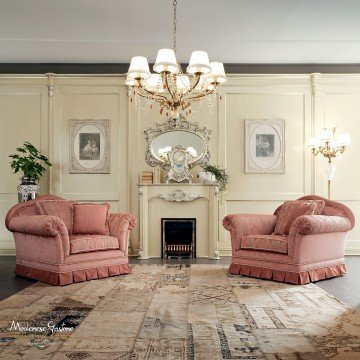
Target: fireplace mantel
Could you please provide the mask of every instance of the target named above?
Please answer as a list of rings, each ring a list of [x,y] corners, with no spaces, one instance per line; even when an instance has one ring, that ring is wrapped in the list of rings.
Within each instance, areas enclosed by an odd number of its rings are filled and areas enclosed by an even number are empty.
[[[216,184],[184,183],[162,183],[160,184],[138,184],[138,191],[140,198],[140,248],[138,256],[139,259],[147,259],[155,257],[161,257],[161,218],[186,218],[191,217],[197,219],[197,234],[196,239],[197,257],[206,257],[212,259],[219,259],[218,244],[218,233],[219,189]]]

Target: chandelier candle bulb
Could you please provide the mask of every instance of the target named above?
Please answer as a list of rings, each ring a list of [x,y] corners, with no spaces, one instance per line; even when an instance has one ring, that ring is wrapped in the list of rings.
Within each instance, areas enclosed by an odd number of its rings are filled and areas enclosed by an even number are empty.
[[[125,85],[130,86],[134,86],[135,84],[135,80],[131,78],[128,76],[127,77],[125,81]]]
[[[180,93],[185,94],[188,90],[189,92],[190,87],[190,83],[189,78],[185,75],[181,76],[178,76],[176,79],[176,85],[177,89]]]
[[[162,93],[165,91],[163,87],[161,76],[162,75],[156,74],[151,74],[151,75],[146,81],[146,86],[149,91],[158,92],[158,93]]]

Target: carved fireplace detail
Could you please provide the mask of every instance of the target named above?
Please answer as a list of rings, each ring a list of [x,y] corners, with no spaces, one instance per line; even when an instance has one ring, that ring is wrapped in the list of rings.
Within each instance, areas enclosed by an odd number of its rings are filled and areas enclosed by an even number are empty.
[[[168,249],[172,256],[180,256],[186,253],[186,256],[206,257],[212,259],[219,259],[218,242],[218,221],[219,201],[218,196],[219,192],[217,184],[183,183],[162,183],[160,184],[138,184],[138,190],[140,201],[140,215],[139,219],[140,233],[140,243],[138,255],[138,259],[145,259],[164,256],[164,246],[162,240],[162,226],[161,221],[163,218],[192,219],[196,220],[196,229],[194,226],[194,239],[196,239],[192,246],[186,243],[170,244]],[[189,250],[192,251],[189,256]]]

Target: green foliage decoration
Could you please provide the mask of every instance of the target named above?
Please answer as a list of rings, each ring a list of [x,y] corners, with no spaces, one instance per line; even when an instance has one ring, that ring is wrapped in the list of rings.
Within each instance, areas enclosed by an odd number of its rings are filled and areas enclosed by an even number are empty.
[[[12,159],[11,164],[11,168],[13,169],[13,173],[18,173],[20,170],[23,174],[23,176],[38,181],[43,175],[46,171],[45,166],[51,167],[52,165],[47,157],[42,154],[36,147],[29,142],[24,142],[23,146],[16,148],[17,154],[12,154],[8,156]]]
[[[226,171],[227,170],[222,168],[218,165],[208,165],[203,168],[205,172],[206,171],[209,172],[215,175],[216,181],[217,181],[219,185],[219,189],[222,193],[226,192],[228,183],[229,181],[229,176]]]

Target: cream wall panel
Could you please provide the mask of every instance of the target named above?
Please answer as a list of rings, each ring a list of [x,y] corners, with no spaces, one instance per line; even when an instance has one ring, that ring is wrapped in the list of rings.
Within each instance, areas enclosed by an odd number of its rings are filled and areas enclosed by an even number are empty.
[[[360,134],[359,130],[360,118],[360,80],[358,76],[341,76],[337,77],[329,76],[321,80],[319,88],[319,107],[318,116],[315,120],[317,133],[324,127],[329,128],[338,127],[337,132],[349,132],[351,136],[351,144],[342,156],[338,157],[335,162],[336,166],[336,173],[331,185],[332,195],[332,199],[342,202],[351,208],[355,215],[356,219],[360,219],[360,192],[358,184],[360,183],[360,168],[359,164],[360,148]],[[327,196],[327,183],[324,177],[324,167],[327,162],[319,156],[315,164],[317,170],[316,183],[317,194]],[[354,229],[349,233],[348,240],[346,245],[347,253],[352,254],[360,254],[360,228],[357,224]]]
[[[332,188],[332,195],[334,199],[344,199],[360,201],[360,171],[353,171],[354,165],[358,164],[360,152],[360,133],[359,129],[360,121],[360,88],[358,88],[356,93],[345,94],[343,93],[329,93],[325,95],[325,102],[324,107],[325,111],[324,118],[326,127],[338,126],[338,132],[349,132],[351,135],[351,145],[340,158],[336,163],[336,172]]]
[[[101,86],[89,83],[86,87],[83,83],[79,86],[68,86],[64,84],[56,90],[54,98],[53,119],[54,158],[58,167],[57,171],[53,171],[52,180],[52,191],[62,197],[84,201],[111,202],[112,211],[128,211],[128,170],[127,147],[128,143],[127,128],[127,112],[126,93],[124,87],[116,86]],[[110,152],[111,174],[69,174],[69,119],[110,119]],[[61,132],[60,138],[56,135]],[[61,83],[65,83],[64,78]]]
[[[29,141],[48,155],[48,135],[47,92],[45,87],[39,86],[34,86],[32,80],[28,80],[26,83],[14,85],[8,81],[0,85],[0,164],[1,168],[0,183],[0,215],[3,220],[10,207],[17,203],[17,186],[21,175],[17,174],[12,174],[10,167],[8,155],[15,152],[17,147],[22,145],[24,141]],[[0,253],[7,253],[14,250],[14,245],[12,234],[7,231],[2,220],[0,231]],[[41,182],[41,190],[44,194],[48,192],[48,179],[46,175]]]
[[[113,193],[118,191],[118,176],[119,153],[118,148],[119,144],[118,117],[118,94],[105,94],[101,93],[95,94],[65,94],[62,94],[62,103],[61,112],[62,116],[61,123],[61,132],[62,136],[61,151],[61,184],[60,193],[74,193],[78,194],[87,193],[87,194],[107,192]],[[111,142],[110,153],[111,173],[117,176],[112,176],[108,174],[69,174],[69,148],[71,145],[69,142],[69,119],[76,119],[80,120],[89,119],[110,119],[110,126]]]
[[[219,209],[219,247],[222,254],[229,253],[230,243],[228,235],[221,225],[222,218],[229,213],[272,213],[279,203],[288,199],[294,199],[306,193],[326,194],[323,172],[324,161],[320,158],[314,159],[306,145],[307,139],[324,126],[337,125],[340,129],[351,133],[352,143],[341,161],[337,162],[337,172],[333,184],[334,198],[345,203],[352,208],[356,217],[360,219],[360,192],[357,185],[360,179],[360,170],[357,162],[360,152],[360,137],[358,129],[360,109],[360,75],[322,75],[232,75],[222,90],[223,100],[217,99],[215,111],[211,113],[204,102],[197,117],[190,119],[212,130],[210,145],[212,162],[226,166],[231,176],[229,190]],[[7,155],[24,140],[29,140],[50,156],[54,166],[50,172],[49,188],[47,176],[43,181],[42,191],[61,195],[69,199],[98,202],[110,201],[112,211],[130,211],[139,217],[139,197],[137,190],[140,171],[153,169],[146,164],[144,155],[147,144],[143,133],[145,129],[165,120],[159,113],[156,106],[145,115],[128,102],[127,91],[120,76],[55,76],[54,97],[48,97],[47,77],[9,76],[0,76],[0,161],[3,165],[0,186],[0,216],[4,216],[9,207],[16,202],[16,187],[19,178],[11,174],[7,161]],[[93,175],[68,174],[69,148],[68,119],[111,119],[111,174]],[[244,119],[286,119],[286,174],[244,174]],[[0,235],[0,252],[5,253],[13,249],[13,238],[2,225]],[[360,233],[358,225],[349,235],[348,252],[360,252]],[[138,228],[132,232],[131,244],[136,253],[139,236]],[[199,168],[195,168],[192,173],[197,174]],[[178,213],[174,206],[174,216]]]
[[[235,94],[231,93],[226,95],[226,151],[227,167],[231,178],[231,182],[228,191],[227,199],[241,200],[243,198],[247,200],[264,198],[268,195],[282,199],[289,194],[294,197],[306,192],[304,143],[305,139],[305,99],[304,94],[249,94],[245,93]],[[285,142],[286,172],[282,174],[247,174],[244,170],[245,137],[244,131],[244,119],[285,119]]]
[[[231,248],[229,233],[221,226],[222,219],[226,214],[237,213],[259,213],[272,214],[277,206],[285,200],[289,200],[297,198],[311,192],[311,154],[304,151],[306,139],[311,135],[311,90],[309,86],[290,86],[286,84],[280,85],[283,79],[277,78],[277,84],[274,84],[274,78],[263,79],[262,86],[252,86],[248,83],[242,84],[236,79],[237,86],[226,86],[223,91],[225,100],[219,107],[219,121],[220,125],[219,138],[219,152],[224,160],[230,176],[230,183],[225,202],[220,206],[219,227],[219,248],[223,254],[228,254]],[[245,130],[244,123],[246,119],[285,119],[285,152],[286,170],[284,174],[253,174],[245,173],[244,167],[245,141]],[[290,81],[288,76],[285,81]]]

